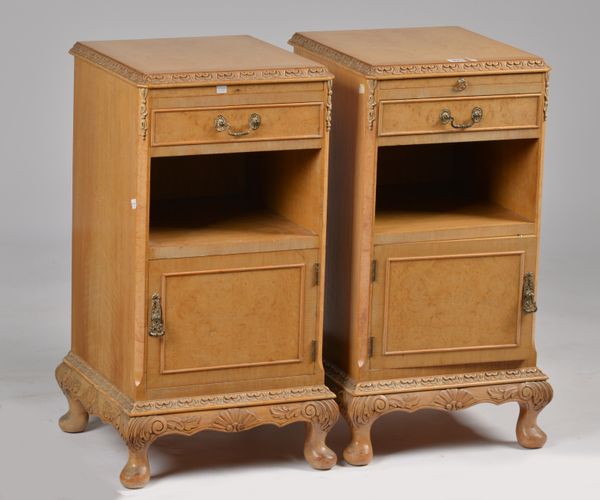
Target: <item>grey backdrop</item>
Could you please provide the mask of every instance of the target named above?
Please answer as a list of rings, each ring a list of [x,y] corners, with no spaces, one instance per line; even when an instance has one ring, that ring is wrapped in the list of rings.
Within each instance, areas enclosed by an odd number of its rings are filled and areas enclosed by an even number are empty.
[[[53,381],[52,370],[69,348],[72,59],[66,52],[76,40],[185,36],[248,33],[285,48],[293,31],[355,28],[460,25],[540,55],[552,66],[545,162],[542,246],[538,299],[537,340],[541,367],[549,371],[558,394],[543,416],[550,439],[547,449],[528,455],[512,455],[514,410],[478,408],[453,417],[424,414],[422,419],[385,420],[389,434],[375,434],[374,441],[385,458],[362,470],[340,467],[328,474],[307,472],[299,453],[301,429],[278,431],[258,429],[244,437],[216,436],[197,452],[205,440],[169,441],[150,456],[166,472],[141,495],[183,495],[185,491],[222,492],[224,488],[267,488],[279,484],[269,473],[296,482],[286,496],[304,496],[318,487],[349,493],[391,491],[392,481],[403,478],[403,494],[417,487],[422,473],[421,493],[454,498],[495,498],[495,494],[531,491],[532,496],[583,493],[598,485],[599,446],[598,373],[600,284],[599,126],[598,2],[590,1],[559,2],[514,0],[394,1],[197,1],[60,1],[50,2],[11,2],[0,10],[0,152],[0,498],[83,498],[84,492],[106,499],[121,494],[117,475],[126,455],[114,431],[99,427],[83,436],[64,436],[57,431],[56,419],[66,406]],[[484,494],[442,484],[491,461],[502,462],[504,481],[499,485],[490,469],[483,468],[466,482],[482,491],[490,482],[496,484]],[[339,425],[331,439],[338,452],[347,436],[345,428]],[[524,466],[531,467],[532,477],[522,479]],[[452,458],[452,475],[443,457]],[[409,429],[411,437],[406,443],[403,428]]]

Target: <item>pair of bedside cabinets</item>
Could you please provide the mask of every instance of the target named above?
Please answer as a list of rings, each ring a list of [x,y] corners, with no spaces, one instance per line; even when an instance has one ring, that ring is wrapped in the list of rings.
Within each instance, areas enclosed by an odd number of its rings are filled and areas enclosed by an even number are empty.
[[[120,478],[125,487],[141,487],[149,480],[148,447],[159,436],[213,430],[234,433],[267,424],[307,423],[304,455],[313,468],[330,469],[338,458],[324,443],[341,410],[353,433],[343,458],[353,465],[365,465],[373,458],[369,432],[375,419],[389,412],[429,408],[452,411],[480,403],[518,402],[517,440],[527,448],[541,447],[547,438],[536,424],[537,415],[552,398],[552,388],[537,366],[533,336],[544,130],[549,69],[541,58],[459,28],[402,29],[297,33],[290,39],[294,54],[247,36],[76,43],[71,52],[75,57],[72,294],[72,348],[55,373],[70,407],[59,423],[65,432],[83,432],[92,413],[116,428],[130,450]]]

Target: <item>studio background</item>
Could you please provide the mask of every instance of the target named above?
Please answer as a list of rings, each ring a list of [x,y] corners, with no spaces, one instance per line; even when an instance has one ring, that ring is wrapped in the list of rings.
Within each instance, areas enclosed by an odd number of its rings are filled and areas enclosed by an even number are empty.
[[[551,2],[538,0],[468,1],[265,1],[66,1],[13,2],[1,8],[0,209],[0,499],[163,498],[279,498],[374,497],[379,494],[451,499],[542,498],[592,498],[600,488],[600,406],[599,399],[600,309],[600,246],[598,98],[599,67],[598,60],[600,6],[594,1]],[[540,416],[540,424],[550,437],[544,450],[522,451],[514,440],[517,405],[481,406],[453,414],[431,412],[383,417],[373,428],[374,460],[368,468],[353,468],[342,462],[330,472],[312,471],[301,455],[304,429],[295,425],[282,429],[265,427],[238,434],[203,433],[193,438],[164,438],[151,447],[152,480],[143,491],[126,491],[117,478],[127,451],[116,431],[93,420],[87,433],[69,436],[59,431],[56,420],[68,407],[54,379],[53,370],[70,348],[70,254],[73,61],[67,52],[76,40],[250,34],[289,50],[286,42],[295,31],[439,25],[459,25],[542,56],[552,66],[546,139],[541,254],[538,291],[537,344],[540,367],[550,375],[556,397]],[[330,446],[340,455],[349,433],[341,422],[330,435]]]

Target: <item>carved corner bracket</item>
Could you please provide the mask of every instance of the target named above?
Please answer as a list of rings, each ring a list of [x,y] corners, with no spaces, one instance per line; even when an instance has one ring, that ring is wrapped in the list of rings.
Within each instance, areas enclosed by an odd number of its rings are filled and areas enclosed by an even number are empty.
[[[333,84],[333,80],[327,80],[327,89],[326,108],[325,119],[326,131],[330,132],[332,121],[332,102]]]
[[[368,88],[367,111],[367,115],[369,130],[373,130],[376,117],[376,107],[377,103],[375,95],[375,92],[377,84],[377,80],[367,79]]]
[[[139,110],[140,117],[140,133],[142,140],[146,140],[148,129],[148,109],[147,104],[148,88],[144,87],[139,88],[140,100],[140,112]]]
[[[543,100],[544,100],[543,105],[543,116],[545,122],[547,119],[548,114],[549,92],[549,81],[550,77],[549,72],[546,72],[544,77],[545,83],[544,93]]]

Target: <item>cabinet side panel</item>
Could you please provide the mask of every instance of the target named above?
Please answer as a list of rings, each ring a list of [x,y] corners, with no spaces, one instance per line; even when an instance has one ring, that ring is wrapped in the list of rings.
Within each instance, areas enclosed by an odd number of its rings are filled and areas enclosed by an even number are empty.
[[[138,124],[138,89],[84,61],[75,59],[74,111],[72,270],[72,350],[126,394],[133,395],[134,379],[133,361],[136,221],[136,211],[132,209],[131,199],[136,197],[136,157]]]
[[[326,277],[324,335],[324,356],[356,379],[367,369],[367,339],[369,335],[370,273],[370,264],[372,256],[372,233],[374,198],[374,167],[376,163],[375,130],[369,128],[367,118],[369,91],[366,80],[359,75],[303,49],[295,47],[294,52],[326,65],[335,76],[333,88],[333,118],[330,139],[329,187]],[[358,92],[361,84],[364,92]]]

